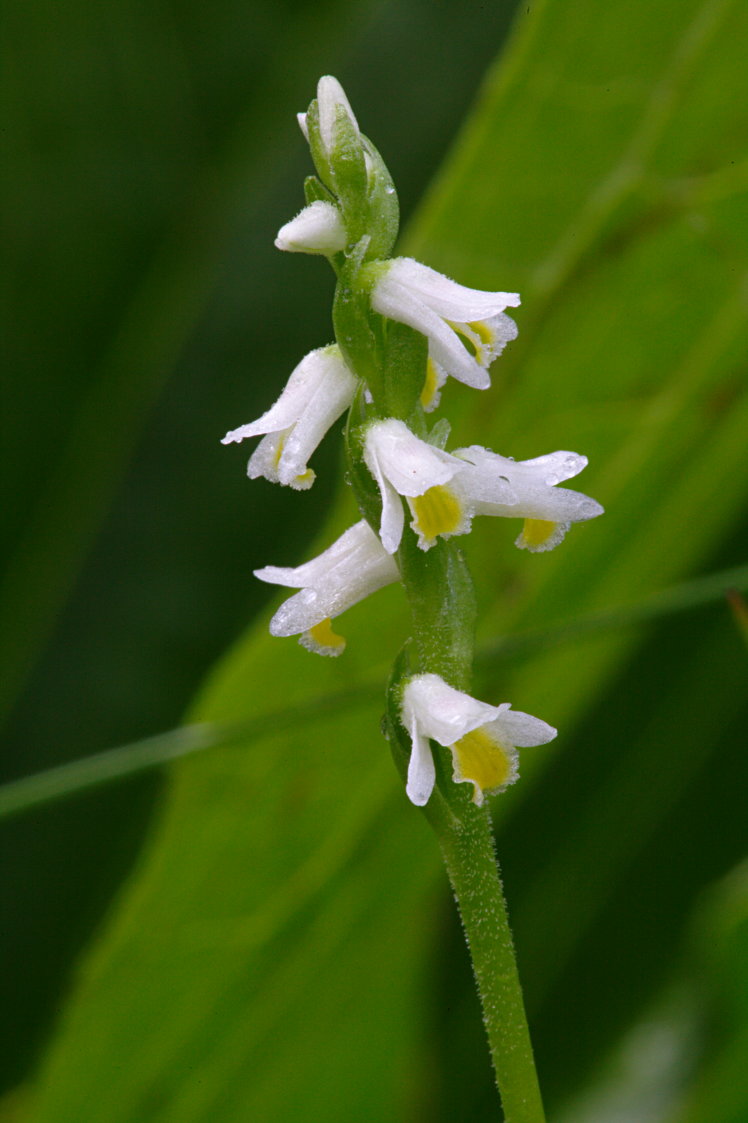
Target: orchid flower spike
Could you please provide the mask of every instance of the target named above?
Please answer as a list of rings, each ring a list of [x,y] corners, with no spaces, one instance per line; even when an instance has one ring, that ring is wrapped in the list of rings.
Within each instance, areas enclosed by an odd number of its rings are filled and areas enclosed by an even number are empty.
[[[432,269],[410,258],[395,258],[385,264],[376,264],[370,268],[377,273],[370,293],[373,310],[386,317],[408,325],[427,337],[429,342],[429,364],[421,402],[426,410],[433,409],[438,402],[439,391],[448,375],[474,388],[485,389],[491,386],[487,368],[517,334],[516,324],[503,310],[519,305],[520,297],[516,293],[486,292],[465,287]]]
[[[399,571],[392,557],[384,551],[377,536],[363,519],[346,531],[330,548],[311,561],[294,568],[267,566],[254,572],[261,581],[301,589],[281,605],[271,620],[269,629],[272,636],[283,637],[299,634],[301,644],[310,650],[323,655],[337,656],[345,649],[346,640],[332,631],[331,620],[372,593],[398,579]]]
[[[330,256],[344,249],[347,243],[347,232],[338,208],[331,203],[318,200],[309,204],[293,219],[281,228],[275,240],[275,245],[278,249],[291,252],[300,252]]]
[[[358,382],[345,363],[336,344],[310,352],[296,367],[280,397],[272,407],[257,420],[227,433],[221,443],[226,444],[265,434],[249,461],[248,474],[252,479],[263,476],[269,480],[301,490],[309,489],[314,481],[315,473],[307,467],[307,461],[319,444],[330,427],[351,404]]]
[[[364,442],[364,460],[378,486],[382,501],[380,536],[384,549],[391,554],[399,548],[404,526],[404,511],[399,496],[405,496],[410,504],[414,498],[442,488],[464,465],[462,461],[416,437],[401,420],[391,418],[371,423],[366,430]]]
[[[435,767],[429,739],[433,739],[452,752],[454,781],[474,784],[473,802],[479,806],[483,803],[485,794],[498,794],[518,778],[518,756],[515,748],[545,744],[556,736],[557,731],[541,720],[525,713],[511,710],[509,702],[494,707],[450,686],[438,675],[429,673],[415,676],[407,681],[402,694],[401,719],[411,736],[412,748],[408,771],[406,793],[415,806],[425,806],[435,785]]]

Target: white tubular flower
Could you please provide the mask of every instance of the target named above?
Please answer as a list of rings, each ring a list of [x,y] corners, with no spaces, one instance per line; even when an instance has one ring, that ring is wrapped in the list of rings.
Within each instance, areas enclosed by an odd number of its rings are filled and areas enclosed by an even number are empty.
[[[372,423],[366,431],[364,446],[364,460],[379,488],[382,500],[380,535],[384,549],[391,555],[400,545],[404,524],[404,514],[400,496],[405,496],[410,504],[412,498],[440,490],[464,465],[462,461],[416,437],[401,420],[389,419]]]
[[[264,581],[301,590],[282,604],[271,620],[269,629],[272,636],[283,637],[299,634],[301,644],[310,650],[324,655],[335,656],[344,651],[346,640],[332,631],[331,620],[370,594],[398,579],[399,571],[392,557],[384,551],[377,536],[363,519],[346,531],[332,546],[311,561],[294,568],[268,566],[255,571],[255,576]]]
[[[604,508],[592,498],[570,489],[555,487],[559,483],[575,476],[587,466],[587,458],[574,452],[559,451],[529,460],[517,462],[477,445],[455,450],[455,455],[468,463],[454,482],[455,489],[472,514],[525,519],[523,529],[515,543],[518,547],[535,552],[549,551],[562,541],[572,523],[589,520],[604,513]]]
[[[227,433],[221,443],[239,442],[247,438],[266,434],[248,462],[248,476],[253,479],[262,476],[269,480],[301,490],[311,487],[316,474],[306,466],[308,460],[330,427],[351,403],[357,386],[357,380],[346,365],[337,346],[333,345],[310,352],[296,367],[280,397],[272,407],[257,420]]]
[[[494,706],[481,702],[450,686],[437,674],[421,674],[409,680],[403,690],[401,711],[402,723],[411,735],[412,745],[406,789],[409,799],[417,806],[426,805],[435,784],[435,769],[429,738],[451,750],[453,761],[453,780],[472,783],[474,788],[473,802],[481,806],[485,795],[501,792],[518,778],[518,758],[516,748],[545,744],[556,736],[557,731],[543,721],[525,713],[512,711],[509,703]]]
[[[344,249],[347,243],[347,234],[340,212],[333,204],[323,201],[315,201],[303,209],[296,217],[281,228],[275,240],[275,245],[278,249],[291,252],[301,252],[329,256]]]
[[[519,305],[520,299],[517,293],[486,292],[462,286],[432,269],[410,258],[395,258],[384,266],[373,286],[371,300],[373,309],[385,317],[407,324],[429,339],[429,369],[422,399],[425,410],[438,404],[438,391],[448,374],[476,389],[487,389],[491,383],[486,370],[508,342],[517,337],[517,326],[503,310]]]

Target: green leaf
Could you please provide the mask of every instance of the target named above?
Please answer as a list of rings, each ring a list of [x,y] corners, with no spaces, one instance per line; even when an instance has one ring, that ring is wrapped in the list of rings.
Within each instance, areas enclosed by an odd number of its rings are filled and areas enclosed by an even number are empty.
[[[710,1033],[706,1026],[706,1044],[689,1090],[678,1110],[674,1114],[673,1123],[695,1123],[706,1118],[712,1123],[740,1123],[748,1113],[748,1088],[745,1081],[745,1059],[748,1042],[748,865],[744,862],[710,893],[697,918],[692,943],[692,969],[697,967],[696,984],[706,985],[710,991],[707,1013],[716,1032]]]
[[[748,1037],[748,869],[743,862],[700,900],[689,925],[685,950],[677,949],[675,967],[662,992],[603,1065],[592,1087],[559,1116],[559,1123],[596,1123],[603,1119],[661,1120],[665,1123],[742,1123],[748,1112],[748,1089],[744,1078],[745,1050]]]

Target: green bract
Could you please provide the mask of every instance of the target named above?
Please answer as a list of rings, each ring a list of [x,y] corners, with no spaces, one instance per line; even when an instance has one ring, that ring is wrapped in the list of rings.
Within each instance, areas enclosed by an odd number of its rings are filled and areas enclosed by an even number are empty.
[[[340,206],[351,244],[356,244],[364,235],[368,236],[366,255],[369,260],[391,254],[398,233],[399,211],[397,196],[391,177],[377,149],[361,132],[342,88],[334,78],[327,76],[320,80],[317,99],[312,102],[307,113],[300,118],[321,183],[307,190],[307,200],[331,198]]]

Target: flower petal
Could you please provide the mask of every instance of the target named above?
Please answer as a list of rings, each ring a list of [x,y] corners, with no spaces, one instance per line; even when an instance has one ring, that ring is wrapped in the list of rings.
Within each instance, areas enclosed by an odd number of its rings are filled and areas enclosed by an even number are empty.
[[[409,729],[414,719],[418,721],[419,727],[424,735],[437,741],[446,748],[473,730],[495,719],[500,713],[503,707],[490,706],[450,686],[438,674],[426,673],[412,677],[403,690],[403,709],[404,723]]]
[[[587,459],[569,452],[554,453],[531,461],[516,462],[479,446],[457,449],[455,454],[471,465],[455,480],[455,486],[462,487],[474,504],[475,514],[505,517],[519,517],[562,525],[590,519],[603,513],[602,505],[582,493],[559,487],[549,481],[567,478],[583,468]],[[565,531],[560,529],[552,544],[559,542]],[[541,548],[552,548],[549,542]],[[525,548],[534,548],[523,541]]]
[[[428,337],[430,354],[448,373],[464,384],[477,389],[487,389],[490,385],[490,379],[486,371],[469,352],[453,329],[434,311],[404,286],[385,278],[376,285],[372,294],[372,306],[376,312],[388,318],[404,323]]]
[[[270,433],[261,440],[250,458],[247,468],[247,474],[251,480],[263,477],[274,483],[282,483],[297,490],[306,490],[312,486],[316,475],[304,465],[299,467],[297,472],[286,475],[286,479],[281,479],[279,469],[284,453],[285,446],[292,428],[278,432]]]
[[[557,736],[557,730],[544,721],[526,713],[512,710],[508,704],[499,716],[487,726],[495,733],[498,740],[520,747],[530,747],[548,743]]]
[[[389,482],[377,457],[372,455],[365,461],[378,487],[382,503],[382,509],[380,523],[380,537],[383,547],[388,554],[394,554],[399,547],[404,527],[404,513],[401,501],[396,490]]]
[[[331,427],[352,402],[359,382],[339,356],[335,361],[331,358],[323,375],[308,397],[305,408],[287,436],[278,465],[278,476],[281,484],[290,484],[307,470],[307,462]]]
[[[588,457],[569,451],[557,451],[552,453],[521,462],[524,467],[542,470],[543,481],[549,485],[554,485],[578,475],[588,464]]]
[[[311,631],[327,618],[333,618],[370,594],[400,578],[395,561],[383,550],[378,538],[365,521],[361,520],[347,531],[330,547],[315,559],[295,569],[269,566],[254,572],[262,580],[287,586],[301,586],[300,591],[283,603],[270,621],[270,632],[276,636],[288,636]]]
[[[407,776],[406,793],[413,804],[417,806],[425,806],[432,793],[435,782],[435,768],[432,751],[427,738],[420,734],[417,721],[414,720],[410,728],[412,747]]]
[[[520,304],[519,293],[490,292],[469,288],[461,285],[435,270],[411,258],[395,258],[390,262],[386,278],[408,289],[442,317],[467,323],[483,319]]]
[[[336,345],[317,349],[307,354],[292,372],[280,396],[271,408],[256,420],[227,433],[221,443],[226,444],[289,428],[303,415],[310,401],[322,383],[328,378],[331,369],[337,372],[342,369],[349,372]]]
[[[404,524],[404,512],[399,496],[413,497],[424,494],[430,488],[447,482],[462,466],[457,458],[417,438],[401,420],[391,418],[373,423],[367,428],[364,443],[364,460],[379,488],[382,500],[380,535],[385,551],[393,554],[400,545]]]
[[[571,522],[555,522],[551,520],[529,518],[524,520],[523,529],[514,544],[517,548],[524,549],[534,553],[546,552],[556,547],[565,537],[571,526]]]
[[[315,558],[296,567],[282,567],[268,566],[254,571],[254,576],[266,582],[291,587],[302,588],[316,584],[339,563],[353,554],[381,552],[379,540],[366,521],[362,519],[344,532],[332,545]]]
[[[250,437],[266,434],[249,461],[248,474],[251,478],[263,476],[272,481],[303,490],[310,487],[315,478],[306,463],[331,426],[350,404],[353,399],[358,382],[345,363],[337,346],[333,345],[309,353],[296,367],[277,402],[257,420],[230,432],[224,437],[222,443],[238,442]]]
[[[463,465],[457,458],[415,436],[401,420],[392,418],[376,422],[368,427],[365,439],[365,458],[368,466],[370,459],[377,462],[382,473],[400,495],[411,497],[421,495],[431,487],[447,483]]]
[[[426,550],[432,547],[439,536],[446,537],[468,533],[471,529],[472,509],[464,505],[458,492],[449,487],[438,485],[428,489],[423,495],[414,497],[407,500],[413,518],[410,525],[418,537],[418,544],[421,549]]]

